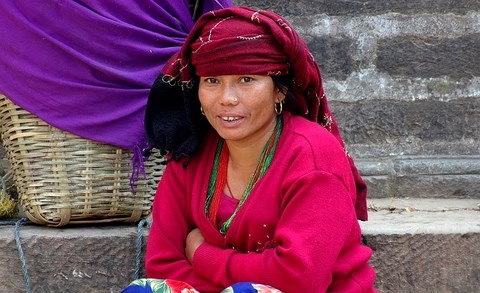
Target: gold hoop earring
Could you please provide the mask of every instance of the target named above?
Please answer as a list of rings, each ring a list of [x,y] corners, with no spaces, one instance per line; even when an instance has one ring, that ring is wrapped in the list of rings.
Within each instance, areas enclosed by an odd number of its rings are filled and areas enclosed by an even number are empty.
[[[202,115],[205,116],[205,113],[202,106],[200,106],[200,110]]]
[[[277,115],[281,115],[283,111],[283,102],[278,102],[280,103],[275,103],[274,108],[275,112]]]

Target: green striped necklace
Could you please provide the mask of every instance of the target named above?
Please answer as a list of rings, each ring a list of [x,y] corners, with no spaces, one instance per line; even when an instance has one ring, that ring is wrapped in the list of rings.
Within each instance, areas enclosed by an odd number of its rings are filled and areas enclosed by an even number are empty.
[[[222,138],[218,142],[212,170],[210,177],[205,205],[205,213],[214,226],[216,227],[216,220],[220,204],[220,199],[227,180],[228,154],[228,149]],[[273,132],[263,149],[256,167],[238,204],[235,210],[228,220],[224,222],[219,232],[226,235],[231,223],[244,203],[247,199],[258,180],[265,174],[272,162],[277,144],[278,143],[283,126],[283,120],[281,116],[277,119],[274,131]]]

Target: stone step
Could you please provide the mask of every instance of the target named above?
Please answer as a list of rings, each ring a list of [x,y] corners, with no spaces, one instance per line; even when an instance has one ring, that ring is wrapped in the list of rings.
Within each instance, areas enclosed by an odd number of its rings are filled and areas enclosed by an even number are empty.
[[[355,160],[358,168],[368,186],[370,198],[387,198],[391,197],[404,198],[468,198],[480,200],[480,156],[476,155],[439,156],[415,156],[399,155],[389,157],[361,158]]]
[[[375,251],[371,261],[377,272],[377,280],[376,285],[380,292],[475,292],[480,286],[480,199],[391,199],[373,199],[369,200],[370,220],[361,224],[366,242]],[[135,278],[136,267],[139,276],[144,276],[143,257],[145,241],[148,236],[148,227],[141,225],[140,238],[143,242],[142,246],[137,246],[139,227],[134,225],[108,225],[74,226],[63,228],[50,228],[31,224],[20,225],[17,231],[10,221],[0,227],[0,292],[25,292],[25,280],[15,237],[16,230],[21,241],[32,292],[117,292]],[[137,247],[142,247],[140,266],[136,266],[137,256]]]
[[[377,280],[376,285],[380,292],[477,292],[480,287],[480,199],[412,199],[384,198],[369,200],[369,222],[361,222],[362,230],[367,243],[374,251],[371,263],[377,271]]]
[[[70,226],[66,228],[52,228],[30,224],[20,226],[18,230],[30,283],[31,292],[118,292],[135,278],[138,232],[137,225],[110,225]],[[22,264],[15,238],[15,226],[9,225],[2,225],[0,231],[0,292],[26,292],[26,283],[24,276]],[[145,240],[149,232],[143,229],[141,239]],[[144,275],[142,268],[139,275]],[[142,254],[140,260],[144,259]]]

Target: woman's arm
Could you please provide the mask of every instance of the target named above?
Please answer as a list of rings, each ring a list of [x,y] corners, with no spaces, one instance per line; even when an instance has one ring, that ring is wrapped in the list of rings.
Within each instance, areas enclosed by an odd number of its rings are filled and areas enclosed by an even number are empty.
[[[273,239],[278,245],[272,249],[267,249],[260,253],[242,253],[232,249],[222,249],[205,243],[201,244],[195,252],[193,260],[193,269],[198,275],[216,282],[223,282],[224,286],[241,281],[250,281],[267,284],[288,292],[325,292],[331,283],[335,265],[343,249],[350,245],[354,247],[359,246],[360,234],[354,211],[352,199],[343,181],[331,174],[321,171],[313,171],[294,182],[289,188],[282,203],[282,214]],[[368,249],[360,252],[360,259],[352,259],[352,264],[346,264],[353,267],[356,262],[368,260],[370,253]],[[353,233],[352,229],[358,229]]]
[[[185,170],[180,166],[174,166],[175,162],[171,162],[167,166],[156,193],[154,200],[152,215],[152,224],[149,235],[146,256],[146,270],[148,278],[171,279],[180,280],[188,283],[199,290],[206,291],[221,291],[220,287],[214,285],[212,281],[200,277],[193,269],[185,254],[186,238],[188,234],[194,227],[190,215],[190,208],[188,202],[190,198],[186,195],[184,178]]]

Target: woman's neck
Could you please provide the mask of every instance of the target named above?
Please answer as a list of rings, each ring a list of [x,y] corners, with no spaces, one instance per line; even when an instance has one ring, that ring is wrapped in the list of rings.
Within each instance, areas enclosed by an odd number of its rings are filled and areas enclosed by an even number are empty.
[[[227,183],[225,192],[227,192],[230,196],[239,200],[243,197],[248,184],[254,174],[258,164],[264,145],[259,144],[255,144],[249,147],[245,145],[239,145],[232,143],[228,146],[229,150],[229,159],[227,167]]]
[[[229,153],[229,167],[236,171],[240,172],[241,174],[246,173],[250,176],[254,171],[259,161],[262,152],[265,146],[274,132],[276,123],[276,119],[275,118],[268,130],[263,134],[256,137],[251,137],[250,139],[241,141],[235,141],[227,140],[225,141],[228,147]]]
[[[262,143],[258,143],[250,145],[237,144],[233,143],[227,144],[229,149],[229,170],[234,171],[237,175],[241,175],[242,178],[244,175],[250,177],[253,173],[257,165],[259,160],[266,141]]]
[[[246,141],[226,141],[229,152],[229,156],[227,176],[227,181],[231,188],[232,196],[238,199],[241,198],[249,182],[258,166],[260,158],[264,149],[270,138],[275,130],[275,122],[274,120],[273,127],[266,132],[262,136]]]

